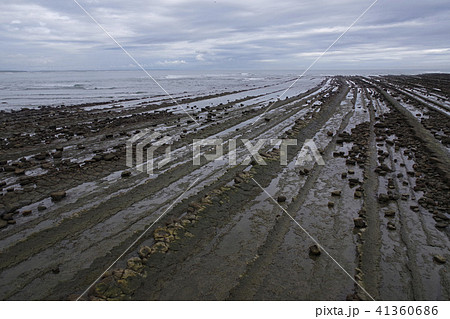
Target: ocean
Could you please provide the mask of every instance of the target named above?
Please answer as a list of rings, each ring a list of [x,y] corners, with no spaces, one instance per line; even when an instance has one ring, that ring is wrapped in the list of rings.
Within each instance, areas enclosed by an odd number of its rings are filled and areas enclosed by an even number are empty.
[[[174,99],[191,96],[214,94],[258,87],[284,82],[286,89],[303,71],[184,71],[164,70],[148,71],[152,76],[163,88],[159,86],[141,70],[134,71],[62,71],[0,72],[0,110],[18,110],[24,108],[38,108],[44,106],[52,107],[78,105],[88,103],[98,103],[105,107],[119,103],[126,104],[134,104],[128,100],[135,101],[167,96],[165,89]],[[307,82],[326,75],[351,75],[406,74],[419,73],[421,72],[409,70],[383,71],[369,70],[371,71],[311,71],[296,83],[296,86],[301,86]]]

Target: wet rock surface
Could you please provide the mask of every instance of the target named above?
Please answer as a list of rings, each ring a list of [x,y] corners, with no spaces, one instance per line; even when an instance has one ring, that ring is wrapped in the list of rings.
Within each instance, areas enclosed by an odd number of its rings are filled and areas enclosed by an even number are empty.
[[[82,298],[88,300],[303,300],[367,300],[371,299],[301,230],[300,225],[376,299],[440,300],[450,298],[448,267],[449,249],[449,185],[447,161],[436,148],[448,145],[448,117],[421,102],[416,102],[396,91],[399,81],[411,88],[420,83],[429,88],[439,85],[434,78],[384,78],[334,77],[322,82],[322,92],[316,88],[275,103],[272,111],[250,128],[242,123],[253,120],[262,113],[261,99],[269,103],[270,97],[258,96],[258,102],[251,102],[251,97],[212,104],[202,111],[192,105],[214,97],[185,97],[203,128],[199,129],[185,114],[176,113],[169,102],[161,100],[159,104],[144,104],[131,108],[116,108],[90,111],[87,105],[0,113],[1,136],[0,173],[0,251],[0,295],[4,300],[57,299],[75,299],[154,222],[148,231]],[[202,159],[200,167],[193,167],[188,149],[193,138],[204,138],[222,133],[226,139],[238,136],[249,138],[296,138],[300,145],[288,149],[288,166],[279,166],[280,150],[271,146],[258,151],[266,166],[251,158],[246,165],[231,167]],[[142,170],[131,169],[126,166],[127,140],[146,129],[174,137],[171,147],[179,152],[174,162],[150,177]],[[314,140],[326,165],[307,164],[297,167],[292,164],[306,139]],[[413,122],[398,107],[417,107]],[[201,179],[181,199],[177,199],[197,177]],[[249,153],[238,147],[238,159],[243,160]],[[387,97],[394,95],[400,106],[392,104]],[[26,277],[20,275],[20,269],[30,269]],[[254,178],[272,197],[261,191]],[[295,222],[281,210],[280,205],[294,218]],[[165,155],[163,146],[154,154]]]

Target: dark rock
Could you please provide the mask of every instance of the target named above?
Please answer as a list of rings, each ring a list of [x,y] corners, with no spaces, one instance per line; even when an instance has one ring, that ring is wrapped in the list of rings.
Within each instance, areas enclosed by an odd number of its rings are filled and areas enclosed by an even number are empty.
[[[22,211],[22,213],[23,216],[28,216],[32,214],[32,211],[30,210],[26,210]]]
[[[237,184],[243,183],[245,181],[243,179],[237,176],[234,178],[234,182]]]
[[[13,215],[15,214],[11,213],[5,213],[7,214],[3,214],[1,217],[2,219],[8,221],[13,219]]]
[[[309,254],[314,256],[318,256],[322,253],[321,252],[318,246],[317,245],[313,245],[309,247]]]
[[[442,220],[447,221],[449,220],[449,217],[448,217],[442,213],[438,213],[434,216]]]
[[[20,168],[16,168],[14,171],[15,174],[18,175],[24,175],[25,173],[25,169]]]
[[[396,212],[392,210],[389,210],[385,212],[385,216],[387,217],[391,217],[395,216]]]
[[[435,227],[440,228],[445,228],[449,225],[448,224],[447,222],[437,222],[435,226]]]
[[[66,198],[66,192],[64,191],[57,191],[59,192],[55,192],[51,194],[51,197],[53,201],[59,201],[63,199],[65,196]]]
[[[281,203],[281,202],[285,202],[286,201],[286,197],[284,196],[278,196],[277,201]]]
[[[116,154],[114,153],[110,153],[103,156],[105,157],[103,158],[105,161],[109,161],[113,160],[116,156]]]
[[[8,222],[6,220],[0,219],[0,229],[6,228],[8,226]]]
[[[401,199],[406,201],[406,199],[407,201],[410,195],[406,193],[405,194],[401,194]]]
[[[396,227],[394,223],[392,222],[388,222],[387,224],[387,228],[390,230],[396,230]]]
[[[385,203],[389,201],[389,196],[386,194],[379,194],[378,197],[378,201],[381,203]]]
[[[330,201],[328,203],[328,207],[331,208],[335,206],[335,203]]]
[[[47,209],[47,207],[43,205],[40,205],[37,207],[38,211],[43,211]]]
[[[139,257],[143,259],[145,259],[149,257],[153,252],[153,250],[148,246],[143,246],[139,249],[138,253]]]
[[[52,154],[53,158],[58,159],[62,158],[62,152],[60,151],[56,151],[56,152]]]
[[[338,197],[341,196],[341,191],[339,190],[335,190],[331,192],[331,195],[334,196]]]
[[[434,255],[433,258],[434,261],[440,264],[442,264],[446,263],[446,258],[441,255]]]
[[[141,272],[144,267],[141,258],[137,257],[131,257],[127,262],[127,268],[132,270],[138,273]]]
[[[121,177],[123,178],[131,176],[131,172],[129,171],[124,171],[121,173]]]
[[[367,227],[367,224],[363,218],[359,217],[354,219],[354,226],[357,228],[363,228]]]
[[[361,198],[363,195],[361,191],[355,191],[354,196],[356,198]]]
[[[48,155],[47,153],[41,153],[34,156],[35,161],[36,160],[40,160],[39,161],[45,160]]]
[[[103,155],[99,154],[95,155],[92,159],[94,161],[101,161],[103,159]]]

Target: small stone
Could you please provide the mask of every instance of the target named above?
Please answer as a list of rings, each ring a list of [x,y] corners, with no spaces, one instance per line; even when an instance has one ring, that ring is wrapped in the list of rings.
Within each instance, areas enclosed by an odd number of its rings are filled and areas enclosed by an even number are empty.
[[[32,211],[30,210],[26,210],[22,211],[22,213],[23,216],[28,216],[32,214]]]
[[[396,230],[396,227],[394,223],[392,222],[388,222],[387,225],[387,229],[392,230]]]
[[[331,137],[332,136],[335,134],[331,131],[329,131],[328,130],[327,135]]]
[[[354,170],[348,170],[348,174],[351,175],[355,174]]]
[[[51,270],[53,274],[59,274],[60,272],[60,271],[59,267],[56,267]]]
[[[139,273],[144,267],[143,263],[142,265],[142,260],[138,257],[131,257],[127,262],[127,268]]]
[[[17,168],[14,170],[14,173],[17,175],[24,175],[25,173],[25,169]]]
[[[12,225],[16,224],[16,220],[8,220],[7,223],[11,225]]]
[[[60,151],[56,151],[56,152],[52,154],[53,158],[58,159],[62,158],[62,152]]]
[[[149,246],[143,246],[139,249],[138,254],[142,259],[147,258],[154,252]]]
[[[48,154],[44,152],[45,153],[41,153],[34,156],[34,159],[40,161],[45,160]]]
[[[335,203],[330,201],[328,203],[328,207],[331,208],[335,206]]]
[[[408,200],[408,199],[410,195],[406,193],[402,194],[401,195],[401,199],[405,201]]]
[[[124,178],[131,176],[131,172],[129,171],[124,171],[121,173],[121,177]]]
[[[440,264],[442,264],[446,263],[446,258],[441,255],[434,255],[433,258],[434,261]]]
[[[108,153],[110,154],[106,154],[104,157],[105,162],[106,161],[110,161],[114,159],[116,156],[116,154],[112,153]]]
[[[63,199],[65,196],[66,198],[66,192],[64,191],[57,191],[59,192],[55,192],[51,194],[51,197],[53,201],[59,201]]]
[[[5,228],[8,226],[8,221],[6,221],[2,219],[0,219],[0,229]]]
[[[341,178],[344,179],[347,177],[347,172],[346,174],[345,172],[341,174]]]
[[[392,210],[389,210],[385,212],[385,216],[387,217],[391,217],[395,216],[395,214],[396,212]]]
[[[335,190],[331,192],[332,197],[333,196],[340,197],[341,195],[341,191],[339,190]]]
[[[449,219],[449,217],[448,217],[442,213],[438,212],[435,216],[440,219],[445,220],[443,221],[448,221]]]
[[[237,176],[234,178],[234,182],[237,184],[243,183],[245,181],[243,179]]]
[[[435,227],[440,228],[446,228],[448,225],[448,223],[444,222],[440,222],[436,223]]]
[[[411,205],[410,208],[412,211],[417,212],[419,211],[419,207],[415,205]]]
[[[286,201],[286,197],[284,196],[278,196],[277,201],[281,203],[281,202],[285,202]]]
[[[40,205],[37,207],[38,211],[43,211],[47,209],[47,207],[43,205]]]
[[[378,196],[378,201],[384,203],[389,201],[389,196],[386,194],[381,194],[379,195]]]
[[[13,219],[13,215],[15,214],[11,213],[5,213],[7,214],[3,214],[1,217],[2,219],[8,221]]]
[[[367,225],[364,219],[360,217],[354,219],[354,226],[357,228],[363,228],[367,227]]]
[[[362,192],[360,191],[355,191],[354,196],[356,198],[361,198],[362,196]]]
[[[317,245],[313,245],[309,247],[309,254],[314,256],[318,256],[322,253],[321,252],[318,246]]]

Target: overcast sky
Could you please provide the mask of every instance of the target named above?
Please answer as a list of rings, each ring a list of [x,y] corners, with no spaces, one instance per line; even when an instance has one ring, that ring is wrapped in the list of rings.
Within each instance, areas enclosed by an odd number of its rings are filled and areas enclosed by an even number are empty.
[[[78,0],[95,19],[144,66],[149,69],[281,69],[300,70],[305,68],[331,44],[374,0],[218,0],[214,1],[176,0]],[[133,69],[132,60],[71,0],[15,0],[0,2],[0,69],[37,70],[82,69]],[[313,68],[318,69],[393,69],[410,68],[448,71],[450,67],[450,0],[379,0],[348,33],[344,35]]]

